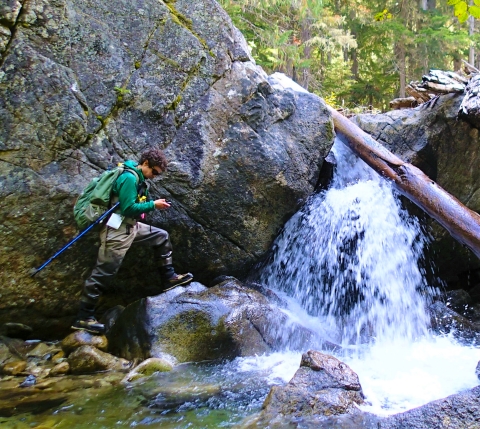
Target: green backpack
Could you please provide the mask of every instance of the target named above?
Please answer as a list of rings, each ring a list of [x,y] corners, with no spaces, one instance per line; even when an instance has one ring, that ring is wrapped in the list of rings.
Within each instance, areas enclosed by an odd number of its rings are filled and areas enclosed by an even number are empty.
[[[73,211],[75,220],[80,230],[84,230],[99,218],[104,213],[108,210],[111,205],[112,190],[116,180],[123,173],[127,171],[133,173],[136,177],[138,186],[139,179],[138,174],[133,169],[126,167],[120,163],[117,167],[103,172],[100,176],[93,179],[86,187],[80,195],[75,203]]]

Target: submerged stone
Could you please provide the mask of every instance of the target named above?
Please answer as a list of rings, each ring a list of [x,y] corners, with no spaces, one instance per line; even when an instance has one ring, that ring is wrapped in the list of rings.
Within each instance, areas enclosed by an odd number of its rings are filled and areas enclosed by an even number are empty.
[[[141,363],[131,371],[127,375],[121,382],[129,382],[134,381],[140,378],[148,377],[155,373],[160,372],[166,372],[171,371],[173,367],[173,363],[167,359],[161,358],[149,358]]]
[[[103,352],[89,345],[83,345],[70,354],[68,361],[70,368],[72,374],[86,374],[101,371],[115,370],[116,371],[125,371],[129,369],[131,365],[130,362],[124,359],[118,358],[108,353]]]
[[[4,417],[8,417],[19,414],[30,413],[36,414],[44,412],[52,408],[57,407],[67,400],[67,396],[54,392],[43,391],[39,395],[39,391],[33,387],[29,387],[24,389],[6,389],[0,392],[0,416]]]

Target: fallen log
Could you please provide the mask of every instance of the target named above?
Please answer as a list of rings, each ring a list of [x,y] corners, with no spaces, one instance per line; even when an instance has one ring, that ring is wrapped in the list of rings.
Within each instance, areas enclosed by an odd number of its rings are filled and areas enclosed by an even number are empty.
[[[389,105],[391,109],[395,109],[412,108],[418,106],[418,102],[415,97],[411,96],[412,97],[401,98],[397,98],[391,101],[390,101]]]
[[[465,95],[459,108],[459,112],[458,113],[459,117],[463,118],[470,122],[473,126],[478,127],[480,126],[480,97],[479,99],[480,91],[480,74],[475,74],[470,80],[465,90]]]
[[[413,202],[428,214],[447,230],[456,240],[470,248],[475,255],[480,259],[480,215],[468,208],[433,181],[419,169],[411,164],[405,162],[392,153],[353,123],[329,106],[333,119],[336,132],[345,137],[350,148],[364,161],[379,174],[392,181],[399,192]]]

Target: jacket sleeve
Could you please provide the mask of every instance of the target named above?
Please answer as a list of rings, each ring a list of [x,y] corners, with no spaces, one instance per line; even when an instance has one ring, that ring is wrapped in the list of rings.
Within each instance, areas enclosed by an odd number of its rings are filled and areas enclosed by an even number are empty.
[[[141,202],[143,203],[137,202],[137,188],[136,179],[133,174],[125,173],[118,178],[116,184],[116,189],[120,204],[121,215],[132,218],[136,218],[143,213],[153,211],[155,208],[153,201]]]

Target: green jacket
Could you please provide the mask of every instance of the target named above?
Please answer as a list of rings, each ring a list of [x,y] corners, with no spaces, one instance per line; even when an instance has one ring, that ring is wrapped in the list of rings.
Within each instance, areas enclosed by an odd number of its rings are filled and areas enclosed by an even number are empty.
[[[137,192],[137,183],[135,175],[130,173],[123,173],[117,179],[112,189],[113,195],[117,197],[120,203],[121,215],[126,217],[135,219],[143,213],[149,212],[155,210],[155,206],[153,201],[139,202],[139,196]],[[124,165],[136,171],[139,177],[139,185],[145,181],[144,177],[141,170],[135,167],[139,164],[136,162],[131,160],[127,160]],[[145,191],[146,196],[148,191]]]

